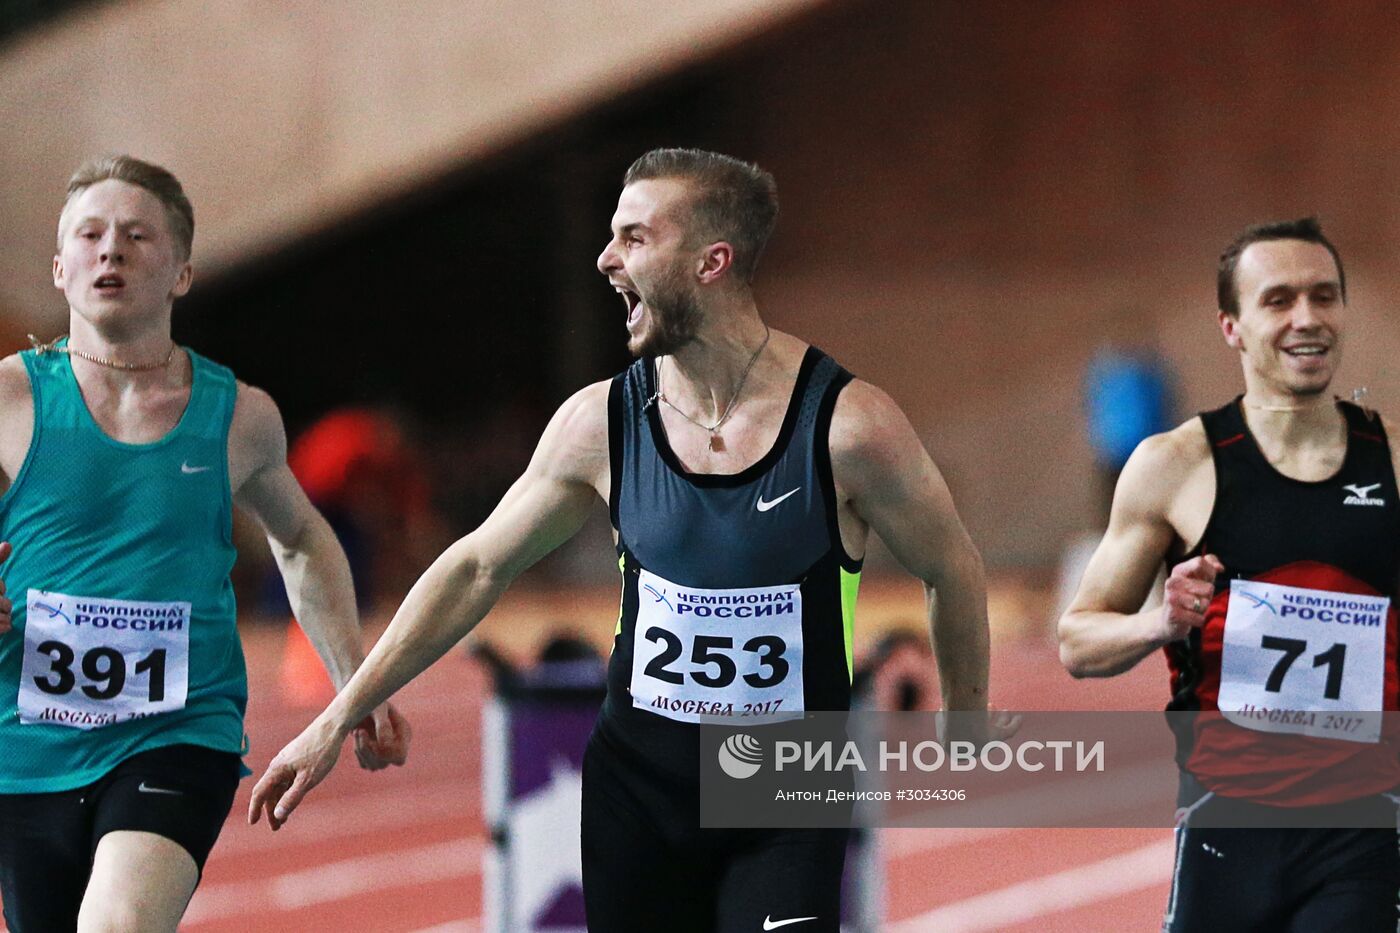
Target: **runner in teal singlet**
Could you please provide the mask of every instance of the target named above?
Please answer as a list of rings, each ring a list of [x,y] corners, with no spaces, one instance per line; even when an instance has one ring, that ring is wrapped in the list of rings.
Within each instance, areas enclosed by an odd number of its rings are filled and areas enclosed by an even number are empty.
[[[926,583],[945,709],[987,711],[988,649],[983,569],[942,478],[907,419],[891,399],[795,336],[768,329],[758,311],[751,280],[777,213],[776,187],[767,172],[726,156],[692,150],[655,150],[629,169],[599,268],[625,301],[629,349],[641,359],[625,375],[587,387],[565,403],[546,430],[527,471],[480,528],[452,546],[419,580],[360,672],[320,717],[279,754],[253,791],[250,820],[265,811],[276,828],[332,766],[348,728],[468,634],[518,574],[575,533],[599,500],[608,504],[617,537],[624,592],[605,705],[584,769],[584,889],[590,928],[601,931],[776,928],[800,921],[808,931],[836,929],[841,834],[733,839],[700,831],[690,806],[694,782],[694,719],[701,711],[843,709],[849,702],[850,625],[868,533],[873,528],[905,567]],[[705,597],[719,590],[744,635],[731,642],[716,634],[712,613],[682,613],[665,595]],[[993,717],[986,730],[997,737],[1013,728],[1011,720]],[[663,801],[657,808],[631,809],[637,797]],[[746,612],[756,600],[773,612]]]
[[[345,684],[363,658],[348,566],[338,543],[289,473],[281,416],[266,393],[237,382],[230,371],[172,343],[172,303],[190,289],[193,212],[177,180],[165,170],[125,156],[88,163],[74,175],[59,222],[53,281],[70,303],[69,336],[0,361],[0,749],[0,887],[6,923],[14,933],[100,929],[175,930],[232,801],[240,773],[247,686],[231,585],[233,505],[247,509],[268,535],[296,611],[337,685]],[[376,769],[405,760],[409,729],[394,710],[381,706],[355,730],[361,765]]]

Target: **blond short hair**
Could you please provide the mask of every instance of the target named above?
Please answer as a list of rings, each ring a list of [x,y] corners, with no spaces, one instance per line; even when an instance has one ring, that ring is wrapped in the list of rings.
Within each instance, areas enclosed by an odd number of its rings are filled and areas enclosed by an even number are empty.
[[[67,211],[73,200],[87,188],[106,180],[118,180],[147,190],[161,202],[166,214],[168,226],[179,258],[187,261],[191,255],[194,232],[194,219],[193,208],[178,179],[166,168],[126,155],[111,155],[86,161],[69,179],[63,213]],[[60,236],[62,228],[62,212],[60,218]]]
[[[664,148],[646,152],[630,166],[624,176],[624,187],[638,181],[675,178],[688,182],[692,190],[692,235],[715,236],[728,240],[734,248],[733,269],[744,283],[751,283],[763,251],[776,224],[778,212],[777,186],[772,175],[757,166],[723,154],[698,149]]]

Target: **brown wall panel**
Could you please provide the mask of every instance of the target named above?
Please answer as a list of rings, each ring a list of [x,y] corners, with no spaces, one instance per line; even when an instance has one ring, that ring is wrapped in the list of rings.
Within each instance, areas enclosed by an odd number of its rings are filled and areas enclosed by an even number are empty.
[[[625,0],[418,0],[410,4],[347,0],[288,3],[263,0],[127,0],[85,7],[0,47],[0,189],[0,315],[56,327],[65,311],[46,281],[53,226],[66,178],[82,159],[105,152],[129,152],[167,165],[183,179],[199,211],[196,257],[205,274],[217,274],[395,200],[475,160],[482,160],[585,110],[773,28],[816,4],[814,0],[654,0],[641,9]]]
[[[745,152],[778,175],[784,214],[760,279],[760,297],[775,323],[810,338],[895,395],[946,471],[974,535],[993,565],[1051,566],[1064,540],[1093,520],[1095,497],[1079,393],[1085,362],[1107,340],[1157,348],[1178,374],[1184,413],[1220,403],[1241,387],[1237,366],[1214,325],[1214,257],[1236,231],[1251,222],[1317,212],[1347,258],[1352,286],[1350,347],[1338,390],[1365,383],[1380,406],[1400,411],[1400,333],[1389,297],[1400,284],[1395,210],[1400,188],[1400,48],[1393,5],[1375,0],[1335,4],[1270,0],[1242,4],[851,0],[715,60],[712,51],[658,43],[652,52],[680,56],[713,81],[751,142]],[[473,4],[497,40],[481,55],[462,53],[474,29],[439,11],[437,22],[390,25],[383,7],[360,3],[358,18],[286,13],[285,5],[146,3],[111,4],[77,53],[45,59],[30,44],[9,49],[0,64],[5,164],[24,167],[0,182],[0,206],[22,237],[0,244],[0,306],[43,290],[56,187],[79,154],[115,141],[189,167],[208,246],[227,268],[296,234],[335,223],[367,195],[413,188],[407,165],[463,166],[503,146],[498,101],[463,123],[462,79],[487,90],[520,83],[523,49],[558,48],[559,60],[535,65],[523,108],[550,114],[590,44],[665,18],[653,4],[645,19],[560,17],[552,4]],[[592,72],[595,87],[629,92],[647,85],[643,70],[626,58]],[[212,38],[200,44],[156,40],[189,27],[181,11],[198,5]],[[190,76],[157,108],[145,106],[151,84],[172,73]],[[150,72],[111,64],[112,47],[147,49]],[[268,227],[268,214],[294,201],[296,224]],[[177,149],[170,133],[189,112],[200,115]],[[117,12],[135,9],[155,17],[136,30]],[[35,132],[56,125],[74,129],[68,137]],[[602,231],[604,216],[578,220]]]
[[[733,81],[751,82],[764,110],[753,155],[778,174],[785,208],[762,291],[776,321],[821,343],[900,400],[949,476],[973,533],[994,564],[1049,565],[1066,537],[1093,521],[1095,496],[1079,385],[1094,348],[1110,340],[1157,348],[1180,376],[1183,414],[1218,404],[1242,388],[1237,361],[1223,345],[1214,321],[1214,257],[1248,223],[1317,212],[1347,259],[1353,287],[1348,359],[1337,389],[1368,384],[1373,401],[1394,411],[1400,400],[1400,331],[1387,298],[1400,280],[1395,227],[1400,59],[1393,7],[1383,4],[1259,3],[1241,5],[1080,3],[860,3],[826,25],[735,69]]]

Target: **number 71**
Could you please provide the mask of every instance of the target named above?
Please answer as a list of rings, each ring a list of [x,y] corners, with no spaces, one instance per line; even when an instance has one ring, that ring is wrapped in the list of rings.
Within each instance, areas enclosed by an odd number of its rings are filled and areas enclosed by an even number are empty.
[[[1294,661],[1306,651],[1308,646],[1306,640],[1264,635],[1260,646],[1266,649],[1282,651],[1283,655],[1276,664],[1265,684],[1266,691],[1277,693],[1281,691],[1283,680]],[[1325,698],[1337,701],[1340,697],[1346,647],[1345,643],[1336,643],[1329,649],[1313,657],[1313,667],[1327,666],[1327,679],[1324,691]]]

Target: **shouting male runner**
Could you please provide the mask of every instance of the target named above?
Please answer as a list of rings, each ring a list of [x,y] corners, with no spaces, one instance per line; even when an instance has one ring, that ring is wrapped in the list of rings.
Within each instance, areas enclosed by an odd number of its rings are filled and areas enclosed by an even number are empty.
[[[1249,228],[1222,253],[1218,274],[1219,322],[1227,344],[1240,355],[1246,391],[1232,402],[1140,444],[1120,477],[1107,535],[1089,564],[1077,597],[1060,623],[1061,657],[1075,676],[1113,676],[1163,647],[1171,670],[1172,710],[1200,712],[1181,732],[1182,789],[1176,867],[1165,927],[1169,930],[1395,931],[1400,871],[1396,829],[1280,829],[1305,806],[1315,815],[1370,813],[1393,822],[1400,768],[1392,736],[1382,734],[1379,712],[1397,710],[1396,586],[1400,573],[1400,496],[1386,425],[1375,414],[1331,396],[1347,316],[1345,279],[1339,255],[1313,218]],[[1139,611],[1164,559],[1171,567],[1161,608]],[[1244,823],[1268,828],[1217,828]]]
[[[229,573],[233,565],[232,505],[246,509],[266,530],[293,606],[338,686],[348,680],[363,657],[348,564],[329,527],[306,499],[287,466],[284,430],[277,408],[264,392],[237,382],[232,373],[171,341],[171,307],[191,286],[192,209],[178,181],[162,168],[122,155],[85,164],[71,179],[60,219],[52,277],[71,307],[68,338],[0,360],[0,560],[6,560],[0,592],[0,892],[11,933],[113,930],[174,931],[228,812],[241,774],[247,685]],[[379,707],[355,730],[361,766],[375,769],[405,760],[409,729],[392,708]]]
[[[810,932],[837,930],[846,831],[702,831],[698,824],[698,725],[703,717],[849,708],[854,601],[869,528],[929,587],[930,616],[946,709],[986,711],[989,650],[982,565],[937,470],[902,411],[881,391],[853,378],[829,357],[794,336],[770,330],[760,316],[750,284],[778,211],[772,176],[751,165],[710,152],[669,149],[647,152],[628,169],[599,269],[625,300],[629,348],[640,359],[616,378],[584,388],[565,403],[550,423],[526,472],[481,527],[452,546],[421,578],[359,673],[324,713],[279,754],[254,790],[250,820],[263,808],[277,827],[333,766],[346,730],[473,630],[514,577],[578,531],[597,499],[607,502],[617,541],[624,590],[605,702],[585,758],[582,841],[588,927],[600,931],[756,930],[797,923]],[[998,717],[989,728],[1003,732],[1011,723]]]

